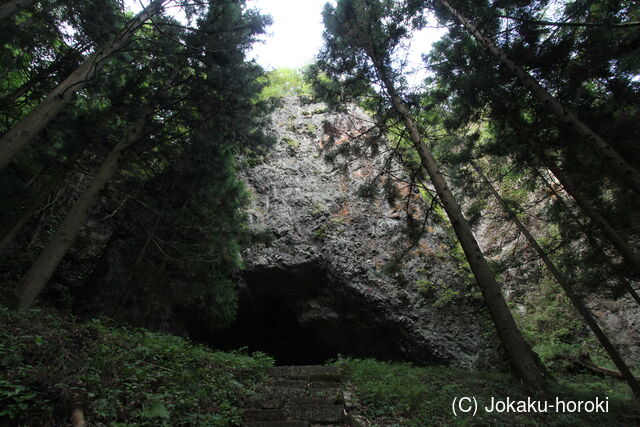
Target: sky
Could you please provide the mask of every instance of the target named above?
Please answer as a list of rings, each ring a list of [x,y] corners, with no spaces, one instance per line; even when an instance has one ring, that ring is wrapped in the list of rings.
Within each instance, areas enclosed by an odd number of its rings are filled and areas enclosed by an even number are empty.
[[[297,68],[312,62],[315,54],[319,51],[322,44],[322,35],[323,27],[321,13],[326,0],[248,0],[247,5],[258,9],[272,17],[273,23],[268,30],[268,35],[263,43],[257,44],[253,49],[252,53],[259,64],[268,69],[285,67],[290,68]]]
[[[327,0],[247,0],[247,7],[255,8],[272,17],[274,23],[269,27],[267,36],[263,38],[263,42],[256,44],[248,57],[255,58],[257,62],[267,70],[278,68],[298,68],[311,63],[322,45],[322,34],[323,28],[321,12]],[[405,55],[408,61],[408,71],[417,70],[416,74],[408,79],[414,83],[423,78],[425,74],[421,58],[422,53],[428,52],[433,42],[440,38],[445,30],[437,28],[427,28],[415,34],[410,44],[410,48]],[[136,12],[140,10],[140,0],[125,0],[126,5]],[[142,0],[146,5],[150,0]]]

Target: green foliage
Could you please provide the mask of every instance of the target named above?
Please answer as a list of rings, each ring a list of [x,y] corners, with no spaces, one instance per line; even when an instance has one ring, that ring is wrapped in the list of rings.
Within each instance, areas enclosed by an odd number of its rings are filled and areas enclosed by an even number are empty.
[[[323,240],[330,236],[335,234],[339,234],[345,230],[341,227],[344,223],[344,219],[340,217],[331,217],[325,221],[318,227],[314,231],[314,238],[318,240]]]
[[[267,73],[264,79],[265,86],[260,95],[261,99],[281,98],[289,96],[311,96],[311,88],[304,78],[304,71],[300,69],[280,68]]]
[[[576,360],[582,355],[602,354],[603,350],[601,350],[582,322],[580,317],[574,311],[568,299],[557,284],[550,280],[544,280],[536,291],[527,294],[527,303],[528,311],[525,315],[514,309],[514,316],[523,334],[547,367],[555,371],[562,372],[573,368]]]
[[[327,112],[327,109],[323,107],[321,107],[310,111],[308,110],[302,112],[302,115],[306,117],[308,117],[319,114],[323,114]]]
[[[130,127],[142,110],[154,112],[145,117],[143,136],[124,155],[115,178],[93,211],[95,218],[64,261],[60,276],[73,277],[73,282],[51,280],[45,291],[56,289],[43,302],[66,308],[91,306],[87,311],[104,312],[139,325],[155,323],[154,313],[169,313],[177,327],[199,332],[228,325],[236,317],[237,289],[230,277],[243,267],[239,253],[247,232],[245,210],[249,199],[243,184],[236,178],[236,159],[242,153],[249,153],[247,163],[259,163],[273,140],[262,133],[272,106],[259,99],[264,71],[255,63],[246,61],[245,54],[270,20],[240,1],[224,0],[206,4],[175,4],[194,18],[189,29],[162,13],[154,18],[155,26],[144,26],[124,51],[115,53],[42,134],[31,149],[24,150],[15,163],[0,175],[0,229],[3,234],[18,221],[29,203],[43,196],[34,211],[41,215],[38,227],[25,226],[12,248],[13,252],[0,264],[8,290],[14,287],[65,216],[73,202],[115,143],[129,136]],[[59,31],[68,24],[91,33],[96,40],[111,36],[124,25],[120,2],[105,0],[93,2],[63,2],[55,1],[35,7],[38,16],[28,28],[34,40],[23,40],[21,31],[16,34],[15,44],[25,47],[24,62],[0,61],[0,69],[12,77],[0,85],[0,116],[2,123],[11,124],[34,107],[83,60],[83,53],[65,45]],[[109,239],[94,237],[108,229]],[[86,45],[93,39],[85,37],[76,44]],[[50,188],[48,180],[61,176]],[[55,42],[37,44],[52,37]],[[25,99],[12,99],[14,92]],[[28,56],[33,48],[39,55]],[[129,315],[138,312],[137,320]]]
[[[312,123],[307,123],[305,129],[306,133],[310,135],[311,136],[315,136],[318,130],[318,126]]]
[[[625,407],[637,407],[623,383],[613,379],[585,375],[561,377],[553,393],[563,399],[581,400],[608,397],[610,402],[609,413],[591,414],[550,413],[542,414],[487,413],[480,408],[475,416],[461,414],[454,416],[451,409],[453,399],[466,396],[475,397],[482,408],[490,403],[492,397],[499,399],[526,399],[530,394],[519,384],[513,381],[508,375],[502,374],[458,369],[439,366],[417,367],[409,364],[383,362],[370,359],[340,359],[334,364],[344,367],[362,405],[364,415],[375,426],[410,426],[419,427],[427,425],[589,425],[626,425]],[[551,396],[550,402],[556,403]]]
[[[460,291],[454,289],[450,287],[445,284],[436,284],[429,280],[425,279],[419,279],[416,283],[417,288],[420,293],[429,295],[436,292],[437,298],[433,304],[433,305],[437,307],[445,305],[453,301],[460,295]]]
[[[19,313],[1,309],[0,321],[3,325],[0,337],[0,421],[14,425],[65,425],[73,405],[80,405],[90,425],[167,426],[221,426],[236,425],[240,423],[239,401],[262,379],[273,360],[260,353],[249,356],[237,353],[213,352],[202,346],[192,344],[180,338],[139,329],[128,329],[111,326],[103,320],[82,324],[72,319],[35,311]]]
[[[281,140],[287,145],[288,149],[291,154],[295,154],[298,150],[300,145],[299,141],[289,137],[285,137]]]
[[[309,202],[310,206],[310,214],[315,218],[319,218],[327,214],[329,211],[328,207],[323,203],[316,200],[312,200]]]
[[[577,142],[575,132],[551,119],[548,106],[531,96],[531,91],[464,29],[456,27],[434,45],[427,62],[434,74],[430,93],[422,96],[433,96],[447,113],[443,120],[451,133],[463,135],[473,128],[481,127],[479,141],[469,137],[468,148],[474,151],[477,158],[488,153],[493,155],[490,166],[506,184],[502,189],[511,206],[524,206],[526,201],[531,202],[532,193],[545,185],[533,178],[539,170],[548,178],[539,152],[544,153],[567,178],[563,184],[570,183],[597,210],[603,213],[612,228],[622,230],[626,241],[638,240],[638,228],[628,228],[628,224],[638,222],[638,205],[616,172],[599,154]],[[640,28],[618,33],[609,27],[612,23],[637,21],[638,8],[631,6],[632,2],[590,2],[571,1],[558,4],[553,21],[602,23],[594,26],[559,27],[534,23],[549,13],[547,2],[500,2],[500,14],[490,2],[470,2],[457,4],[463,14],[477,24],[481,22],[481,31],[490,37],[510,59],[529,70],[540,84],[550,90],[558,101],[576,113],[581,120],[606,140],[608,144],[631,164],[638,164],[639,158],[635,148],[640,123],[635,119],[639,110],[640,87],[637,83],[637,50],[629,49],[640,33]],[[576,210],[571,204],[556,201],[547,204],[550,226],[558,226],[563,240],[550,246],[581,247],[579,251],[569,250],[565,257],[554,259],[560,267],[575,277],[575,282],[590,284],[601,293],[604,286],[627,280],[632,273],[629,268],[618,269],[611,266],[613,257],[603,255],[597,242],[584,242],[580,227],[571,218]],[[518,18],[523,25],[506,26],[499,14]],[[452,15],[438,11],[444,20],[452,20]],[[579,221],[586,222],[585,214],[579,211]],[[509,170],[495,166],[501,161]],[[556,178],[546,179],[556,186]],[[465,159],[457,159],[464,167]]]

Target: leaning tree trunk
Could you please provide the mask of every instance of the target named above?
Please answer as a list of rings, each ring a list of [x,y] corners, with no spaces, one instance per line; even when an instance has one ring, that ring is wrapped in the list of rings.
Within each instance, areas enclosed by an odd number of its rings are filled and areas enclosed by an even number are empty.
[[[124,151],[140,140],[147,118],[144,114],[140,119],[136,120],[128,130],[126,139],[118,143],[101,165],[95,177],[89,187],[84,190],[65,218],[52,238],[17,286],[16,293],[20,300],[19,309],[27,309],[32,307],[37,298],[80,231],[92,209],[99,199],[101,193],[119,168],[119,162]]]
[[[475,163],[471,162],[472,166],[495,198],[521,233],[543,262],[548,270],[562,288],[571,301],[573,305],[583,318],[586,323],[597,338],[628,384],[636,398],[640,400],[640,386],[615,347],[610,341],[605,333],[599,326],[589,310],[584,304],[578,295],[573,291],[572,286],[568,279],[561,273],[532,235],[515,214]]]
[[[563,188],[574,200],[581,209],[597,226],[621,255],[626,263],[640,276],[640,258],[631,248],[628,244],[600,213],[574,185],[572,181],[562,172],[555,162],[546,155],[542,150],[538,150],[538,154],[543,163],[561,184]]]
[[[63,70],[64,62],[71,57],[74,52],[70,51],[55,59],[53,62],[36,72],[34,76],[11,93],[6,95],[2,98],[0,98],[0,108],[5,108],[12,104],[25,95],[40,83],[46,80],[53,73],[57,73]],[[78,53],[76,54],[80,55],[82,54]]]
[[[0,21],[11,17],[22,10],[31,7],[36,0],[11,0],[1,5],[0,6]]]
[[[24,210],[16,221],[7,230],[2,236],[0,243],[0,257],[3,256],[15,240],[18,235],[23,228],[39,210],[53,189],[57,187],[64,178],[75,163],[82,155],[86,146],[75,152],[64,165],[60,167],[58,171],[47,182],[40,191],[38,195]]]
[[[56,172],[42,188],[39,194],[24,210],[16,221],[4,233],[0,242],[0,256],[1,258],[15,240],[19,233],[43,204],[50,192],[59,185],[59,184],[73,167],[76,161],[80,159],[91,142],[86,142],[72,152],[67,160]],[[116,109],[109,108],[101,113],[98,125],[94,133],[95,135],[99,135],[115,114]]]
[[[550,111],[561,121],[565,123],[581,136],[583,140],[587,142],[598,151],[608,163],[613,171],[627,182],[627,183],[636,193],[640,194],[640,173],[621,156],[601,137],[579,119],[577,115],[563,105],[547,90],[543,87],[524,69],[508,58],[507,54],[479,31],[472,23],[463,16],[446,0],[437,0],[452,13],[455,17],[471,34],[509,69],[515,73],[523,84],[530,89],[533,95]]]
[[[604,250],[602,243],[598,242],[591,231],[585,226],[577,215],[572,212],[571,208],[567,206],[563,199],[564,196],[557,191],[538,170],[538,174],[545,184],[549,192],[556,197],[558,202],[563,206],[566,212],[574,223],[580,229],[587,240],[592,247],[597,249],[609,262],[608,264],[613,267],[613,266],[609,257]],[[627,279],[622,279],[626,290],[639,306],[640,304],[640,297]]]
[[[487,264],[483,254],[476,240],[468,223],[464,217],[459,206],[439,169],[438,165],[424,143],[418,130],[401,98],[396,94],[395,89],[389,79],[384,77],[384,70],[381,63],[376,63],[376,68],[395,109],[399,112],[412,141],[444,207],[482,293],[486,305],[492,318],[498,334],[516,376],[522,380],[535,392],[546,392],[548,374],[520,332],[505,301],[500,288]]]
[[[632,250],[629,245],[580,191],[576,187],[566,174],[565,175],[555,162],[545,154],[542,148],[527,136],[526,132],[522,127],[514,118],[510,118],[509,122],[515,129],[518,134],[534,151],[540,159],[545,167],[551,172],[562,186],[565,191],[572,197],[584,214],[591,219],[620,254],[628,265],[640,276],[640,256]]]
[[[79,67],[52,91],[47,96],[39,105],[6,133],[0,140],[0,171],[5,168],[18,152],[30,144],[39,133],[62,109],[67,102],[73,97],[74,93],[83,88],[87,82],[94,78],[98,70],[109,57],[122,48],[144,23],[159,11],[167,0],[154,0],[147,8],[140,13],[113,39],[94,53]]]

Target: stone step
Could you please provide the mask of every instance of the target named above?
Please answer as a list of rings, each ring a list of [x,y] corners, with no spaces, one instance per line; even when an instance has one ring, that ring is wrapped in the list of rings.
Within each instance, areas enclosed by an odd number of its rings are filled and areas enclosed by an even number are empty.
[[[247,422],[242,424],[243,427],[310,427],[309,423],[305,421],[256,421],[254,422]]]
[[[306,389],[308,382],[303,380],[295,380],[276,378],[270,378],[264,385],[270,387],[275,387],[285,389]]]
[[[261,408],[257,409],[245,409],[244,416],[245,422],[267,421],[271,422],[284,421],[295,421],[299,420],[312,422],[333,423],[345,421],[344,407],[342,405],[320,404],[310,404],[312,405],[288,406],[276,409]]]
[[[341,368],[325,366],[313,366],[280,366],[271,368],[269,373],[271,377],[279,377],[291,379],[306,379],[312,381],[328,381],[341,382],[343,374]]]
[[[346,426],[347,422],[342,381],[342,370],[336,367],[314,366],[281,366],[272,368],[269,373],[269,379],[252,395],[246,399],[243,405],[244,409],[244,426],[255,427],[265,426],[300,427],[304,426],[315,427]]]
[[[315,387],[310,387],[306,389],[292,389],[276,387],[263,386],[253,395],[250,398],[257,395],[264,395],[274,399],[283,399],[287,400],[299,398],[313,398],[324,399],[341,400],[343,395],[341,388],[329,388],[325,387],[321,388]]]
[[[315,381],[309,383],[307,388],[310,390],[338,390],[340,389],[340,385],[334,382],[322,381]]]
[[[304,405],[288,407],[285,407],[285,411],[291,416],[295,418],[312,422],[333,423],[345,421],[345,414],[343,405],[327,404],[318,404],[316,405]]]
[[[283,407],[285,404],[286,400],[285,396],[281,394],[260,392],[254,394],[247,398],[244,402],[244,406],[248,408],[253,408],[258,409],[262,408],[271,409],[275,409]]]
[[[304,397],[290,398],[286,399],[286,406],[292,406],[315,405],[334,405],[338,404],[343,405],[344,403],[342,396],[339,393],[334,395],[322,396],[314,397],[310,396],[308,397]]]
[[[244,407],[259,409],[259,408],[274,409],[280,408],[285,406],[318,405],[345,404],[341,393],[313,395],[302,395],[299,393],[286,396],[282,394],[262,392],[252,395],[244,401]]]
[[[260,408],[256,409],[252,408],[249,408],[244,410],[244,422],[254,422],[258,421],[262,422],[266,421],[273,422],[281,422],[288,421],[287,415],[282,408],[276,409]]]
[[[259,394],[264,394],[272,396],[276,398],[284,398],[282,399],[290,398],[294,398],[309,395],[308,391],[306,389],[284,388],[278,387],[264,386],[259,389]]]

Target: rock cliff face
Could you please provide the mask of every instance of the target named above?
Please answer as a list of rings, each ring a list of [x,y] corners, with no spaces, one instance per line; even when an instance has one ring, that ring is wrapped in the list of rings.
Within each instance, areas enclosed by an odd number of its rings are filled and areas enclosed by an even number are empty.
[[[355,108],[344,114],[327,113],[321,104],[304,104],[292,97],[275,114],[273,131],[279,142],[262,163],[247,169],[244,178],[253,195],[250,213],[252,231],[268,238],[249,247],[243,254],[246,265],[242,278],[239,317],[235,327],[215,339],[230,346],[241,343],[251,349],[270,352],[281,363],[317,363],[340,354],[354,356],[482,368],[495,367],[500,353],[491,322],[457,262],[447,252],[447,234],[430,218],[426,218],[424,236],[412,247],[402,233],[407,221],[402,209],[407,198],[420,198],[401,178],[404,173],[397,165],[392,173],[384,172],[382,159],[360,156],[341,163],[341,168],[324,160],[329,149],[375,137],[368,132],[371,122],[363,112]],[[373,201],[358,198],[358,189],[375,177],[396,180],[401,197],[397,206],[379,198]],[[399,252],[407,252],[396,269],[389,269],[389,264]]]
[[[636,364],[640,363],[640,306],[627,294],[616,300],[600,298],[589,298],[586,302],[603,328],[613,339],[626,360],[630,363]]]
[[[485,255],[491,260],[517,260],[517,262],[508,262],[510,266],[501,277],[505,298],[521,312],[530,315],[539,310],[540,301],[535,301],[536,294],[541,292],[541,285],[546,269],[540,260],[529,247],[526,241],[503,213],[502,208],[493,200],[489,200],[487,210],[492,213],[481,218],[475,227],[474,232]],[[640,307],[627,292],[614,298],[606,290],[608,286],[603,286],[600,290],[596,288],[590,292],[582,292],[583,300],[612,342],[616,344],[620,352],[629,364],[640,364]],[[524,221],[529,229],[537,236],[544,236],[547,224],[544,220],[544,211],[554,199],[547,199],[543,205],[538,200],[545,200],[544,194],[540,192],[531,196],[531,205],[535,206]],[[594,337],[576,311],[573,315],[582,329],[581,333],[583,337]],[[550,281],[558,294],[564,294],[554,281]],[[572,310],[572,306],[567,299],[564,305]],[[554,317],[561,318],[563,313],[557,313]],[[637,283],[632,285],[637,289]],[[580,247],[574,249],[579,252]]]

